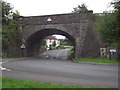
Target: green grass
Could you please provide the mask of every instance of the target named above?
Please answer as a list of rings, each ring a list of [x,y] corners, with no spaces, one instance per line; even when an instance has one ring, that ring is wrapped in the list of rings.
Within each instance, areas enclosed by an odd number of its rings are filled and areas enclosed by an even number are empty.
[[[0,57],[2,59],[16,59],[21,57]]]
[[[64,88],[65,89],[66,88],[68,90],[68,88],[74,88],[76,90],[76,89],[79,90],[77,89],[83,90],[81,89],[86,90],[88,89],[89,90],[115,90],[111,88],[94,87],[80,86],[67,85],[53,84],[55,83],[45,82],[41,82],[26,80],[22,80],[14,79],[3,77],[2,78],[2,86],[3,90],[6,88]]]
[[[51,50],[55,50],[56,48],[57,47],[51,46]]]
[[[48,82],[41,82],[26,80],[22,80],[7,78],[3,77],[2,80],[2,88],[90,88],[88,87],[75,86],[69,85],[65,85],[55,84]]]
[[[118,62],[118,61],[114,59],[110,60],[109,59],[105,57],[100,57],[102,58],[79,58],[74,60],[77,62],[91,62],[100,63],[104,63],[117,64],[119,63],[120,64],[120,62]]]

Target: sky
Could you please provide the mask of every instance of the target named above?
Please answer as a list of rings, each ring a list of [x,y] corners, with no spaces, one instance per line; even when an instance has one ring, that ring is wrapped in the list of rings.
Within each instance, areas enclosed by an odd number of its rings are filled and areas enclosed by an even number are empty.
[[[3,0],[6,1],[10,3],[11,3],[15,10],[18,10],[22,16],[30,16],[45,15],[55,14],[70,13],[72,12],[74,7],[78,7],[77,6],[82,4],[82,3],[86,4],[86,5],[89,10],[93,10],[95,14],[96,13],[102,13],[104,11],[110,9],[108,8],[110,4],[109,3],[114,0]]]
[[[21,16],[36,16],[56,14],[70,13],[72,12],[74,7],[78,7],[77,6],[82,4],[83,3],[87,6],[88,10],[93,10],[93,13],[102,13],[102,12],[107,10],[111,10],[113,8],[108,7],[110,6],[110,2],[114,0],[3,0],[9,3],[11,3],[11,4],[14,8],[14,10],[18,10],[19,11]]]

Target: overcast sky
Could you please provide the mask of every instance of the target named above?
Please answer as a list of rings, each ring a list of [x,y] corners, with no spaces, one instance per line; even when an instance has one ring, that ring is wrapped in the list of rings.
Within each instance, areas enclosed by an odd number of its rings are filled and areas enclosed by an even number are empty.
[[[101,13],[106,10],[110,10],[112,8],[108,7],[110,6],[110,2],[114,0],[4,0],[6,1],[10,3],[11,3],[14,8],[14,10],[18,10],[19,11],[21,16],[30,16],[45,15],[55,14],[70,13],[72,12],[74,7],[78,7],[77,6],[82,4],[83,2],[86,5],[89,10],[93,10],[94,13]],[[57,38],[63,38],[65,37],[57,36]]]
[[[20,15],[25,16],[32,16],[43,15],[56,14],[67,13],[71,13],[72,10],[73,12],[73,7],[78,7],[76,6],[83,4],[81,3],[85,3],[89,10],[93,10],[95,14],[96,13],[102,13],[104,11],[109,9],[109,3],[114,0],[4,0],[12,4],[15,10],[18,10],[20,13]]]

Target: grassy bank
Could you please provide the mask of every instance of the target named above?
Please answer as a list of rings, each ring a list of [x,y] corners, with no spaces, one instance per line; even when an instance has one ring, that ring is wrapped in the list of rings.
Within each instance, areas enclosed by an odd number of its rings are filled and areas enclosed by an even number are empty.
[[[10,89],[15,88],[15,89],[18,88],[54,88],[52,89],[57,88],[62,88],[66,90],[68,90],[68,88],[74,88],[72,90],[76,89],[75,90],[77,89],[78,90],[78,89],[83,90],[116,90],[111,88],[105,88],[95,87],[91,87],[83,86],[85,87],[81,86],[77,86],[69,85],[64,85],[56,84],[48,82],[41,82],[26,80],[21,80],[8,78],[2,77],[2,86],[3,90],[6,88],[12,88]]]
[[[118,61],[114,59],[110,60],[109,59],[105,57],[100,57],[102,58],[79,58],[74,60],[77,62],[91,62],[100,63],[104,63],[117,64],[119,63],[120,64],[120,62],[118,62]]]
[[[90,88],[88,87],[75,86],[69,85],[65,85],[55,84],[47,82],[41,82],[26,80],[21,80],[15,79],[5,78],[6,77],[2,78],[2,87],[5,88]]]
[[[0,59],[16,59],[21,57],[0,57]]]

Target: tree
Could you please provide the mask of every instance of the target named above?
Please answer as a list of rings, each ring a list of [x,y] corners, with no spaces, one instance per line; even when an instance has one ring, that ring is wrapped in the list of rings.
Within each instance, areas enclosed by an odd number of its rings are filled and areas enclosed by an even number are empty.
[[[52,44],[52,46],[56,47],[56,41],[54,40]]]
[[[71,12],[74,13],[78,13],[82,11],[88,11],[87,6],[84,4],[80,5],[77,5],[79,6],[72,9],[75,9]]]
[[[10,4],[11,3],[3,2],[5,1],[0,1],[1,4],[2,2],[2,20],[3,24],[8,22],[12,14],[12,9],[13,9]]]
[[[119,37],[120,33],[120,1],[118,0],[114,1],[116,2],[110,3],[113,4],[115,16],[116,16],[116,25],[115,30],[116,28],[117,36]],[[118,44],[120,44],[120,38],[119,38],[117,38],[119,42]]]
[[[13,12],[13,8],[10,3],[4,2],[4,1],[0,1],[0,3],[2,3],[2,24],[5,24],[5,25],[7,24],[7,25],[11,23],[16,23],[14,22],[17,19],[15,17],[17,17],[20,16],[19,12],[17,10],[15,12]],[[14,21],[13,20],[14,20]]]
[[[87,11],[89,11],[86,5],[83,3],[83,4],[76,6],[78,7],[72,8],[75,9],[71,12],[73,13],[86,12],[87,16],[87,19],[94,21],[95,21],[95,17],[93,13],[90,13],[93,11],[89,12]]]
[[[16,34],[16,30],[17,18],[14,17],[20,16],[18,11],[13,12],[13,8],[10,3],[4,2],[5,1],[0,1],[1,4],[2,2],[2,49],[3,53],[7,53],[6,52],[9,47],[11,43],[15,41],[15,43],[20,43],[21,42],[21,38],[19,36],[17,32]]]
[[[119,42],[120,44],[120,41],[118,37],[118,36],[120,33],[120,19],[119,21],[120,17],[120,1],[114,1],[116,2],[112,2],[112,4],[114,8],[113,12],[112,13],[108,12],[104,12],[104,14],[102,16],[100,15],[97,17],[100,18],[99,21],[98,21],[94,24],[96,24],[96,29],[101,33],[102,39],[104,43],[107,43],[111,45],[118,45]]]
[[[67,46],[72,45],[70,41],[66,38],[64,39],[60,39],[60,44],[63,45],[69,45]]]

